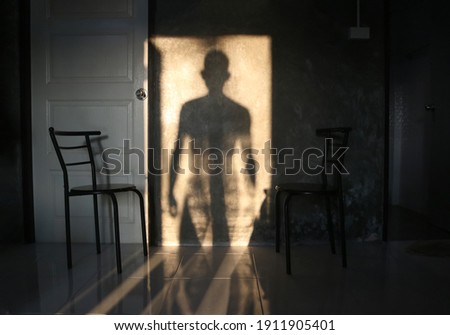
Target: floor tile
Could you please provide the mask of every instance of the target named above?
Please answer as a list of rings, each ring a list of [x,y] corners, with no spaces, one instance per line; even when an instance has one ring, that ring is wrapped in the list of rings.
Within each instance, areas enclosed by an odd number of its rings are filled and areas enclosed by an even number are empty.
[[[161,313],[164,314],[192,314],[199,315],[230,314],[234,315],[243,314],[262,314],[261,302],[259,296],[257,279],[214,279],[195,278],[193,279],[174,279]]]
[[[176,275],[177,278],[219,278],[223,279],[240,278],[255,278],[253,259],[250,253],[233,253],[211,252],[209,253],[197,253],[184,256],[179,270]]]

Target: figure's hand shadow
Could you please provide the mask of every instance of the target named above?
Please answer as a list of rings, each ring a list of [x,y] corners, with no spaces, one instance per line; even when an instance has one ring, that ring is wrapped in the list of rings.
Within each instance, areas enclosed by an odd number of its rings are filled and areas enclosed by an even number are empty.
[[[170,192],[169,197],[169,213],[170,213],[172,217],[176,217],[178,213],[178,205],[174,195],[173,192]]]

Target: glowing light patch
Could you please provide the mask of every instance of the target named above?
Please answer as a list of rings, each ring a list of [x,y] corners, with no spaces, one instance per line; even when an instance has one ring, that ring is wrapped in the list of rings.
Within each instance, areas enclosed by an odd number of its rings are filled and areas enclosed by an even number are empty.
[[[271,177],[264,167],[264,158],[260,151],[271,137],[271,114],[272,76],[271,39],[267,36],[232,35],[206,38],[190,37],[154,37],[150,41],[161,56],[160,88],[161,118],[161,147],[172,150],[176,140],[182,136],[181,147],[187,149],[180,158],[180,167],[186,171],[178,176],[172,185],[170,174],[161,175],[162,245],[198,244],[203,245],[248,245],[265,196],[264,189],[270,188]],[[248,162],[240,156],[247,145],[256,150],[253,157],[259,167],[254,180],[242,172]],[[223,172],[213,177],[202,168],[200,174],[189,171],[189,164],[203,168],[209,162],[228,164],[228,174]],[[212,147],[222,150],[224,159],[214,160],[214,151],[207,162],[204,154],[193,158],[194,151],[189,145],[189,140],[195,140],[195,147],[202,152]],[[205,57],[214,50],[223,61],[205,64]],[[235,148],[240,153],[225,155],[231,148]]]

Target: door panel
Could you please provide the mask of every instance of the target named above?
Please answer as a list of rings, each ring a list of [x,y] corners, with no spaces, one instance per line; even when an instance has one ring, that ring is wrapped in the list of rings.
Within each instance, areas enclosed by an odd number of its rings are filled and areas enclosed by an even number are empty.
[[[390,64],[391,73],[390,150],[390,194],[389,205],[390,218],[388,231],[391,239],[428,239],[445,238],[450,230],[450,176],[449,172],[450,156],[448,146],[450,142],[450,102],[448,98],[450,85],[450,43],[448,39],[450,31],[450,23],[447,16],[448,1],[438,0],[433,2],[425,1],[412,2],[400,1],[390,2],[391,16],[390,21],[391,25]]]
[[[408,58],[404,57],[394,63],[392,86],[394,92],[391,98],[393,102],[393,112],[391,116],[390,142],[391,146],[391,205],[400,207],[404,209],[425,215],[429,215],[429,176],[431,144],[430,115],[423,107],[430,101],[430,62],[429,47],[425,46],[417,53]]]
[[[134,92],[141,87],[147,89],[147,2],[143,0],[86,1],[60,0],[40,0],[31,2],[32,60],[33,173],[34,177],[36,241],[64,242],[64,218],[62,174],[48,134],[49,126],[64,130],[101,130],[102,136],[94,144],[98,170],[102,167],[101,152],[108,148],[120,148],[123,160],[124,140],[129,139],[133,148],[139,148],[146,154],[145,136],[147,115],[147,102],[136,100]],[[71,198],[71,210],[73,241],[78,242],[94,242],[92,197]],[[122,242],[140,242],[138,202],[133,194],[121,194],[119,198]],[[145,161],[132,161],[130,173],[121,172],[112,176],[98,175],[100,182],[134,183],[146,194],[146,176],[138,174],[138,163],[145,165]],[[101,199],[102,241],[111,241],[111,211],[109,199]],[[86,167],[79,167],[70,180],[72,186],[90,183],[90,174]],[[76,151],[66,155],[68,161],[78,159],[82,153]]]

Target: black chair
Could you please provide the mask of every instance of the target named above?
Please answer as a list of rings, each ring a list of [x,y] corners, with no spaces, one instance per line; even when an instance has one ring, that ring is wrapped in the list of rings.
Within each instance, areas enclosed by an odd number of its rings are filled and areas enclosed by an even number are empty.
[[[111,199],[113,207],[115,244],[117,272],[122,273],[119,224],[118,205],[116,193],[127,192],[134,192],[139,196],[141,220],[143,248],[144,256],[147,256],[147,243],[145,221],[144,200],[142,195],[135,185],[129,184],[97,184],[95,162],[91,142],[91,136],[97,136],[101,135],[101,131],[57,131],[52,127],[48,130],[63,172],[65,213],[67,263],[68,269],[72,268],[71,234],[70,221],[70,204],[69,199],[73,196],[79,196],[92,195],[94,204],[94,215],[97,253],[101,253],[99,225],[98,204],[98,195],[108,195]],[[91,185],[82,186],[70,188],[69,183],[68,170],[68,166],[90,165],[92,181]],[[64,150],[75,150],[78,149],[87,149],[88,160],[66,163],[61,151]],[[85,144],[70,146],[60,146],[56,137],[71,137],[84,137]]]
[[[276,252],[280,252],[280,228],[281,224],[279,218],[280,212],[282,209],[285,233],[286,255],[286,274],[291,274],[290,236],[289,217],[289,203],[293,196],[301,196],[315,195],[324,197],[326,201],[327,221],[327,227],[332,253],[336,254],[331,208],[331,197],[337,198],[338,202],[339,220],[339,227],[342,257],[342,266],[346,268],[347,264],[345,233],[345,224],[344,201],[342,182],[342,168],[339,172],[339,166],[343,161],[348,143],[348,139],[351,128],[347,127],[335,128],[318,129],[315,135],[325,138],[325,151],[322,157],[322,162],[321,183],[285,183],[276,185],[275,202],[276,246]],[[336,153],[337,157],[333,157],[332,152]]]

